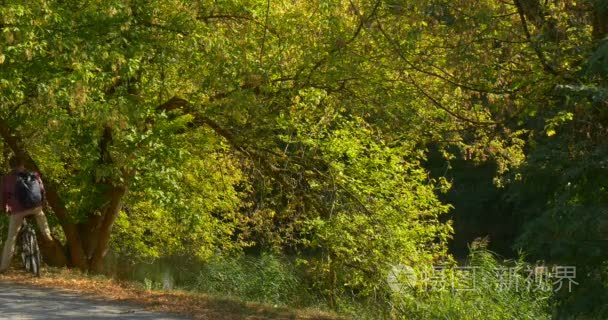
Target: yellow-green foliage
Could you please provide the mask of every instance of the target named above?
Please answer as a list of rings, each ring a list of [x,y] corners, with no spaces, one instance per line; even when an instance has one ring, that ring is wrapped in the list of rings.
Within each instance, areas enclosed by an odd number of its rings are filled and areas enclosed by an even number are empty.
[[[456,155],[475,162],[494,161],[498,169],[496,182],[505,187],[515,180],[526,181],[526,151],[540,158],[538,169],[551,171],[550,178],[530,185],[554,183],[553,175],[564,175],[560,186],[549,192],[533,207],[548,209],[533,218],[522,241],[537,245],[537,235],[603,241],[605,232],[592,239],[585,238],[603,210],[605,188],[590,182],[605,176],[606,106],[606,6],[604,1],[391,0],[313,1],[273,0],[187,1],[183,0],[33,1],[5,0],[0,8],[0,116],[3,150],[28,153],[59,196],[54,205],[65,209],[60,224],[82,243],[88,237],[78,230],[96,230],[88,223],[110,210],[123,190],[128,190],[112,233],[113,248],[133,260],[171,255],[193,255],[203,260],[244,250],[271,250],[297,255],[314,287],[333,299],[347,292],[370,297],[387,288],[383,280],[392,263],[425,264],[447,259],[446,243],[450,235],[449,206],[437,199],[451,185],[444,177],[431,178],[425,167],[426,153],[432,146],[449,159]],[[591,255],[590,266],[605,265],[604,250],[564,250],[559,245],[550,257],[571,258],[582,252]],[[553,145],[564,149],[558,156],[570,171],[552,164]],[[582,160],[593,159],[594,171],[578,172]],[[112,225],[114,215],[109,214],[104,225]],[[536,225],[552,232],[536,233]]]
[[[144,191],[131,193],[126,202],[127,209],[122,211],[116,222],[113,240],[115,250],[124,257],[130,257],[137,260],[173,256],[194,256],[203,261],[213,256],[217,249],[224,254],[238,253],[246,243],[237,233],[243,226],[242,218],[236,214],[243,204],[241,193],[235,190],[235,185],[244,182],[239,170],[230,159],[218,152],[211,152],[203,155],[201,160],[185,160],[182,166],[174,169],[166,168],[163,173],[152,171],[141,176],[136,184]]]

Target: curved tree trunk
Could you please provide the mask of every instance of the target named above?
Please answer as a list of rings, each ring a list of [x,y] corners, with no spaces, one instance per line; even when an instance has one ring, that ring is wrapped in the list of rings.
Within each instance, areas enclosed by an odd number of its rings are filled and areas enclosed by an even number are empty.
[[[57,216],[65,234],[70,255],[70,266],[76,267],[84,271],[87,268],[86,259],[82,245],[81,238],[76,225],[69,221],[68,213],[53,185],[49,185],[45,180],[45,188],[47,200],[50,205]]]
[[[97,242],[98,237],[99,239],[99,230],[104,217],[105,207],[100,214],[96,212],[90,215],[87,221],[79,224],[79,231],[81,235],[83,247],[87,261],[91,261],[93,255],[96,248]]]
[[[103,271],[104,259],[108,251],[110,238],[113,225],[122,207],[122,199],[127,191],[126,187],[119,186],[112,188],[108,195],[110,198],[110,203],[106,208],[103,216],[103,220],[98,230],[95,248],[89,265],[89,271],[95,273],[99,273]]]

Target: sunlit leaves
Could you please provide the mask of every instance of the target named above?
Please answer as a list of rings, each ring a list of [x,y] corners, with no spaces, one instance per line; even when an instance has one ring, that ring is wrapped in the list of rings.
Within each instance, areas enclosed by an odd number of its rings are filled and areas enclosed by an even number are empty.
[[[433,143],[446,152],[456,145],[469,160],[497,159],[500,175],[521,164],[526,131],[507,124],[519,114],[539,114],[539,93],[551,91],[558,78],[546,75],[528,41],[519,31],[521,21],[510,4],[492,1],[270,1],[119,1],[115,1],[10,3],[3,8],[0,86],[2,107],[0,113],[24,139],[43,172],[55,182],[75,220],[82,223],[105,204],[103,194],[110,185],[128,186],[127,209],[119,216],[115,245],[135,257],[195,253],[206,259],[215,251],[234,252],[249,244],[302,254],[318,272],[316,284],[330,290],[347,287],[368,294],[380,287],[389,263],[429,263],[443,255],[451,227],[440,217],[450,209],[436,198],[449,184],[444,180],[431,180],[423,166],[426,148]],[[570,30],[566,48],[570,53],[588,30],[576,27]],[[173,96],[183,98],[183,104],[165,105]],[[564,67],[577,59],[559,60],[554,64]],[[340,285],[330,281],[336,273],[343,274]]]

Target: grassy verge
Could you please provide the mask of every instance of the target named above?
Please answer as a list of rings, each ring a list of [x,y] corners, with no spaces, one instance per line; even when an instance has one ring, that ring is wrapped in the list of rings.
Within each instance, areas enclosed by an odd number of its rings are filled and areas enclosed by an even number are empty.
[[[191,292],[205,293],[216,298],[257,303],[264,305],[295,310],[323,310],[357,320],[389,318],[390,305],[387,300],[389,296],[376,296],[374,300],[348,295],[334,296],[332,302],[313,279],[306,272],[305,268],[297,265],[292,257],[264,252],[256,255],[244,255],[212,258],[205,262],[186,262],[184,258],[176,257],[165,260],[131,266],[121,267],[123,274],[112,278],[135,280],[147,289],[179,288]]]
[[[147,290],[141,285],[131,282],[118,281],[99,276],[88,276],[72,270],[47,268],[39,279],[21,271],[13,271],[0,275],[0,281],[54,288],[105,298],[109,300],[129,302],[140,305],[151,311],[169,312],[189,316],[195,319],[216,319],[220,320],[229,319],[318,319],[332,320],[341,318],[335,315],[311,309],[294,310],[289,308],[277,307],[259,303],[244,302],[236,299],[220,298],[205,294],[188,292],[176,290],[166,291]]]

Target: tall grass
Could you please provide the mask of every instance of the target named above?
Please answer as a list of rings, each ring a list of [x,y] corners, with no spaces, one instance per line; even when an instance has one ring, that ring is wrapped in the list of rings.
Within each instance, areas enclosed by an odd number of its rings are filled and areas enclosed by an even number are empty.
[[[385,319],[389,314],[387,300],[382,298],[376,299],[371,298],[363,300],[354,296],[340,296],[330,304],[327,297],[310,285],[312,279],[307,278],[303,269],[285,257],[269,253],[264,253],[260,255],[249,255],[212,260],[203,266],[194,284],[190,289],[221,296],[296,308],[311,308],[336,311],[353,319]]]
[[[178,282],[177,287],[206,293],[218,296],[295,308],[310,307],[327,310],[332,309],[353,319],[393,319],[402,320],[451,319],[457,320],[478,319],[500,320],[523,319],[551,319],[551,291],[537,290],[539,285],[550,285],[550,283],[536,283],[529,291],[530,281],[525,272],[529,266],[522,261],[513,261],[508,264],[502,263],[491,253],[480,248],[471,252],[466,266],[476,271],[466,279],[456,272],[449,273],[458,287],[469,286],[474,281],[474,287],[469,290],[431,290],[420,276],[414,286],[404,286],[405,290],[398,292],[391,292],[387,283],[386,290],[380,290],[372,297],[340,296],[331,305],[319,290],[311,289],[310,282],[303,270],[286,257],[268,253],[230,257],[217,258],[189,269],[187,280]],[[162,277],[157,276],[144,279],[144,285],[153,289],[163,289]],[[496,271],[506,269],[516,271],[509,274],[509,288],[505,287],[505,275]],[[412,284],[411,279],[404,282]]]
[[[285,306],[309,306],[315,304],[315,299],[308,289],[294,264],[284,258],[268,253],[264,253],[259,256],[244,256],[232,258],[215,259],[205,264],[202,268],[196,279],[193,289],[204,292],[246,300]]]

